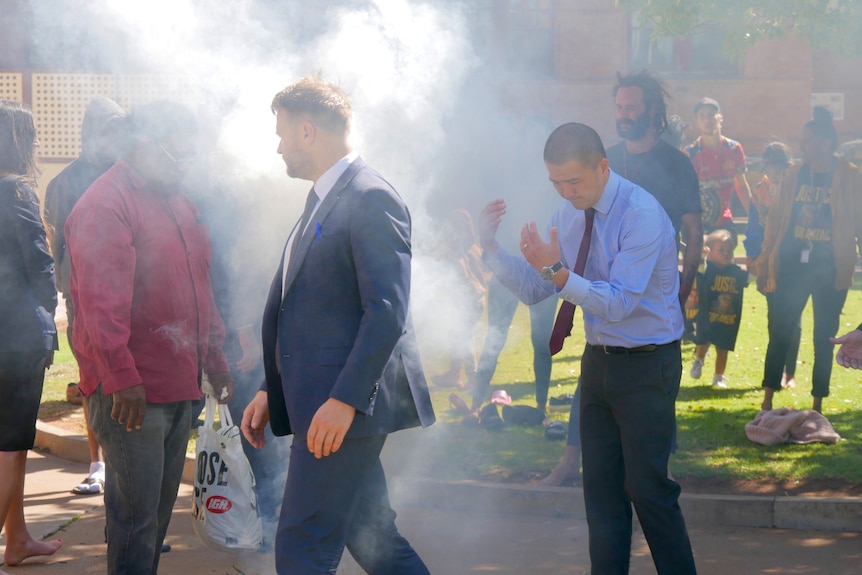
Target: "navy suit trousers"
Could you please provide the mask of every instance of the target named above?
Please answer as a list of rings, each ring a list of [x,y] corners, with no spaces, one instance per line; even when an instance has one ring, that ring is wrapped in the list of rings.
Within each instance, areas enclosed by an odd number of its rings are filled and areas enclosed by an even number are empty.
[[[276,568],[278,575],[300,575],[335,574],[345,546],[357,562],[369,575],[428,575],[427,568],[407,541],[400,534],[395,525],[395,513],[390,506],[384,473],[379,457],[386,435],[367,438],[346,439],[338,451],[318,460],[309,451],[304,437],[294,436],[281,513],[275,543]]]

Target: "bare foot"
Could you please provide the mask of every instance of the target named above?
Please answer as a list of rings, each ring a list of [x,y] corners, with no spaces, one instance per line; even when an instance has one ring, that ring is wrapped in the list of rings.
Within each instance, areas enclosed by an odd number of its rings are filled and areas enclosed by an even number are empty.
[[[785,373],[782,377],[781,386],[784,389],[788,389],[796,387],[795,375],[789,375]]]
[[[11,542],[7,542],[4,558],[7,565],[14,566],[21,564],[26,558],[41,556],[48,556],[52,555],[61,548],[64,542],[60,539],[49,541],[38,541],[30,539],[22,545],[16,545]]]
[[[761,405],[761,411],[771,411],[773,408],[772,400],[774,395],[774,390],[769,387],[764,387],[764,393],[765,391],[764,399]]]
[[[818,397],[814,397],[813,402],[813,410],[819,413],[822,413],[822,398]]]
[[[540,485],[551,486],[560,486],[564,483],[570,480],[580,480],[580,474],[578,462],[573,465],[563,459],[545,478],[540,481]]]

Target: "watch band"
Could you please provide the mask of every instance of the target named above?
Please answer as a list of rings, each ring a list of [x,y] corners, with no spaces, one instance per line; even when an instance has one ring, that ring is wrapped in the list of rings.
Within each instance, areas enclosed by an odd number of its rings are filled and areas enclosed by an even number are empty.
[[[548,280],[552,280],[555,275],[558,271],[564,267],[561,261],[559,261],[551,266],[545,266],[542,270],[542,274],[543,278]]]

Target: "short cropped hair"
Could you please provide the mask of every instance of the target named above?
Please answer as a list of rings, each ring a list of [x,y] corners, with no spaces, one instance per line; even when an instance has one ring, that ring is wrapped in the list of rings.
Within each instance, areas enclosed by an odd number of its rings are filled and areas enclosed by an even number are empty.
[[[348,96],[339,86],[316,77],[303,77],[276,94],[272,101],[271,109],[274,114],[279,110],[283,110],[291,114],[310,117],[315,124],[330,132],[338,134],[347,134],[350,129],[352,110]]]
[[[600,160],[606,157],[604,146],[597,132],[587,125],[579,123],[567,123],[556,128],[547,139],[544,150],[544,161],[549,164],[556,165],[561,165],[573,160],[577,160],[585,166],[593,167],[597,165]]]

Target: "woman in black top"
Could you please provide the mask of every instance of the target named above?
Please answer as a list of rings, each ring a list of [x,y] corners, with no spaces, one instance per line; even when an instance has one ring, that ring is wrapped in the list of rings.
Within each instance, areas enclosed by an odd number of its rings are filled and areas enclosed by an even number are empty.
[[[36,419],[41,397],[45,369],[51,365],[57,344],[54,314],[57,303],[57,293],[54,281],[54,263],[47,246],[45,229],[40,216],[38,201],[34,188],[37,173],[34,156],[37,143],[33,119],[30,112],[17,103],[0,100],[0,524],[6,531],[5,563],[14,566],[31,556],[52,555],[62,544],[62,540],[36,541],[28,533],[23,514],[23,491],[27,452],[34,444]]]

